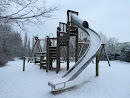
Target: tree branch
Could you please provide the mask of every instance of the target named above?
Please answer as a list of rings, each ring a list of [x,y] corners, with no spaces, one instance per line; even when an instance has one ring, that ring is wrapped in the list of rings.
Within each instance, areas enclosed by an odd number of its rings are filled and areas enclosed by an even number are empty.
[[[10,13],[5,13],[6,11],[3,12],[7,15],[0,14],[0,21],[6,22],[10,21],[16,23],[21,29],[21,25],[23,26],[24,23],[29,22],[34,24],[35,23],[35,24],[39,23],[39,24],[42,23],[41,20],[38,19],[50,18],[52,17],[52,13],[55,11],[59,10],[60,6],[60,4],[56,5],[52,7],[46,7],[46,3],[45,1],[47,0],[43,0],[43,5],[41,5],[43,6],[39,5],[39,0],[4,0],[0,1],[0,10],[2,7],[2,5],[4,10],[4,8],[7,9],[8,9],[10,5],[11,7],[14,5],[11,6],[12,3],[15,3],[18,7],[14,13],[13,9],[12,12],[10,8],[10,11],[8,11],[13,13],[8,14]],[[36,23],[34,21],[33,23],[34,19],[38,22]],[[4,6],[5,5],[7,5],[7,7]]]

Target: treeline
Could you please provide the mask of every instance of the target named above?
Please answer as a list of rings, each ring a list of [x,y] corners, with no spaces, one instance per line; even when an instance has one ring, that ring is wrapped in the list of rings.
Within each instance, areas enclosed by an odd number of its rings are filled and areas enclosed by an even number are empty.
[[[31,40],[27,39],[27,34],[25,34],[25,36],[24,45],[22,42],[21,35],[17,32],[12,29],[11,25],[9,25],[10,23],[14,25],[15,23],[15,25],[23,30],[27,29],[25,25],[34,25],[41,26],[41,24],[45,22],[43,21],[52,17],[52,13],[55,11],[59,10],[60,6],[60,3],[57,2],[56,5],[49,5],[44,1],[48,1],[46,0],[10,0],[0,0],[0,66],[5,64],[8,61],[13,59],[11,58],[18,57],[22,57],[23,55],[28,56],[30,51],[30,41]],[[41,5],[38,4],[41,3]]]
[[[123,61],[130,62],[130,43],[129,42],[123,43],[119,43],[117,38],[111,37],[112,38],[107,38],[106,36],[101,33],[100,34],[100,35],[102,39],[103,43],[105,43],[105,49],[107,53],[110,60],[119,60]],[[105,60],[105,55],[103,52],[102,57],[102,58],[100,59]]]
[[[121,50],[121,53],[120,56],[121,54],[120,59],[122,61],[130,62],[130,45],[127,44],[123,46]]]
[[[30,50],[30,42],[27,38],[27,34],[25,34],[25,36],[24,45],[20,34],[20,33],[13,30],[11,26],[12,25],[6,24],[1,24],[0,27],[0,66],[6,65],[5,64],[9,61],[14,59],[12,58],[18,57],[22,57],[23,55],[28,56],[29,53],[28,53]]]

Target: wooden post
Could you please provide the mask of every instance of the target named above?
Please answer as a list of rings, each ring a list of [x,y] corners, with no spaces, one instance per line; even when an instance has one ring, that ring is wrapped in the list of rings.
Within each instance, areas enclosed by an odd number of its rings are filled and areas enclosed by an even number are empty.
[[[40,57],[40,70],[42,66],[43,56],[42,54]]]
[[[102,52],[104,48],[104,46],[105,44],[100,45],[102,46],[101,49],[100,55],[99,56],[98,63],[99,63]]]
[[[98,55],[97,53],[96,60],[96,76],[100,75],[99,74],[99,68],[98,63],[99,65],[98,60]]]
[[[68,33],[68,34],[67,38],[68,36],[67,45],[67,72],[69,69],[69,45],[70,33]]]
[[[54,59],[50,58],[51,62],[50,63],[49,70],[51,70],[52,66],[52,62],[53,60]]]
[[[34,54],[35,60],[35,65],[36,63],[36,53]]]
[[[105,50],[104,48],[104,50],[106,57],[107,60],[110,67],[109,59]]]
[[[25,71],[25,55],[23,58],[23,71]]]
[[[52,62],[52,57],[51,59],[52,55],[51,57],[52,54],[50,54],[49,57],[49,64],[48,69],[51,70]]]
[[[60,72],[59,71],[60,65],[60,46],[59,45],[60,41],[60,37],[59,39],[60,35],[59,28],[57,28],[57,45],[56,54],[57,60],[56,73]]]
[[[77,15],[78,15],[78,12],[70,10],[68,10],[67,13],[67,24],[70,25],[71,25],[70,20],[71,22],[69,15],[70,17],[69,13],[73,13]]]
[[[75,48],[75,64],[78,60],[78,28],[76,31],[76,35]]]
[[[49,39],[47,36],[47,49],[46,47],[47,51],[46,49],[47,53],[46,58],[47,61],[45,62],[47,62],[46,67],[46,72],[48,72],[49,59],[49,41],[48,43]]]
[[[67,25],[70,25],[69,13],[69,11],[67,11]]]
[[[104,49],[104,52],[106,56],[106,58],[108,62],[108,63],[110,67],[110,64],[109,59],[105,50],[105,44],[102,44],[100,55],[98,59],[98,63],[99,63],[102,52]]]

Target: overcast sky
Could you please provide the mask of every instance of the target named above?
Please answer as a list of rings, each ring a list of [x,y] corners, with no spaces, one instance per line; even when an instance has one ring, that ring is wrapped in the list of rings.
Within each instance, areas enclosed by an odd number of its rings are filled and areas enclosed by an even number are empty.
[[[66,14],[68,9],[72,10],[77,11],[79,12],[79,16],[87,21],[88,21],[90,27],[98,33],[101,32],[107,36],[108,38],[111,37],[119,38],[119,42],[124,42],[129,41],[130,43],[130,0],[52,0],[48,0],[49,3],[57,2],[60,2],[61,7],[62,6],[60,10],[54,13],[53,14],[56,19],[51,19],[45,20],[45,24],[42,25],[41,28],[34,27],[28,27],[28,34],[31,38],[33,34],[34,35],[38,35],[41,38],[43,38],[51,33],[53,33],[54,36],[56,36],[56,29],[58,26],[60,21],[61,22],[66,22],[67,16]],[[24,33],[22,33],[22,36],[24,36]]]

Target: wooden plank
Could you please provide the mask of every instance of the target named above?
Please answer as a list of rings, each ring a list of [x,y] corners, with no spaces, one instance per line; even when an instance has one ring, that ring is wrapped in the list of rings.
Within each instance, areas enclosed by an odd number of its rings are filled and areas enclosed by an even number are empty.
[[[40,59],[40,69],[41,69],[43,58],[43,56],[41,56]]]
[[[25,55],[23,58],[23,71],[25,71]]]
[[[99,74],[99,68],[98,63],[99,65],[98,60],[98,55],[97,53],[96,60],[96,76],[100,75]]]

